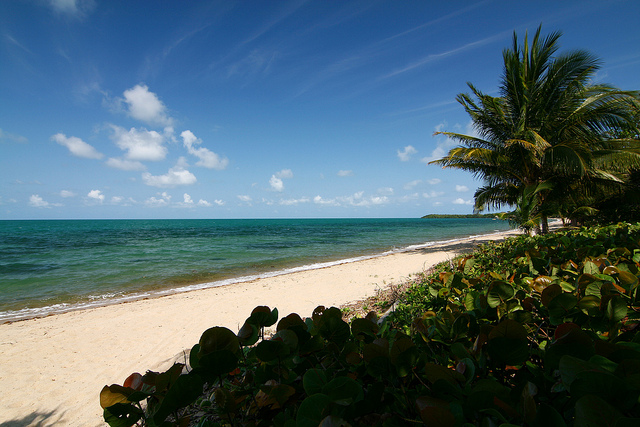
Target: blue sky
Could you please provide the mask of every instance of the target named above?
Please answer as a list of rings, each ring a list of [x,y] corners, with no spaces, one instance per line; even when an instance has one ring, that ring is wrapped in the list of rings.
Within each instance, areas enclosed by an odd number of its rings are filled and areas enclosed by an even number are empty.
[[[193,218],[418,217],[428,213],[472,213],[473,193],[480,183],[467,173],[426,165],[453,146],[444,136],[432,136],[438,130],[472,132],[469,119],[454,98],[470,82],[486,93],[497,94],[504,48],[510,46],[514,30],[521,36],[543,24],[543,32],[562,31],[561,50],[586,49],[603,60],[597,79],[624,89],[640,89],[640,2],[632,1],[253,1],[3,0],[0,4],[0,219],[75,218]]]

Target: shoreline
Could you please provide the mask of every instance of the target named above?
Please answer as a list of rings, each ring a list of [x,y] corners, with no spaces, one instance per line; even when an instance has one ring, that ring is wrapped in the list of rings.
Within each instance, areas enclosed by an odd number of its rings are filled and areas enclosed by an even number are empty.
[[[472,239],[489,238],[494,235],[499,235],[510,231],[496,231],[491,233],[473,235],[446,240],[427,242],[367,255],[362,255],[329,261],[319,262],[242,276],[232,277],[211,282],[197,283],[169,288],[117,296],[99,295],[91,302],[61,303],[48,306],[16,310],[0,311],[0,325],[7,323],[13,323],[26,320],[41,318],[77,311],[88,310],[101,307],[157,298],[184,293],[220,287],[230,286],[299,272],[310,271],[377,258],[400,253],[404,253],[458,242]]]
[[[519,234],[517,229],[488,235],[477,236],[352,262],[296,272],[234,284],[76,311],[9,323],[0,324],[0,353],[4,366],[0,373],[0,392],[3,396],[0,424],[45,426],[58,424],[83,426],[104,425],[98,395],[104,385],[120,383],[133,372],[164,371],[183,356],[185,350],[197,343],[202,332],[211,326],[225,326],[236,333],[255,306],[262,305],[278,308],[280,318],[295,312],[306,318],[318,305],[337,306],[364,299],[391,285],[406,282],[411,276],[459,254],[471,252],[478,243]]]

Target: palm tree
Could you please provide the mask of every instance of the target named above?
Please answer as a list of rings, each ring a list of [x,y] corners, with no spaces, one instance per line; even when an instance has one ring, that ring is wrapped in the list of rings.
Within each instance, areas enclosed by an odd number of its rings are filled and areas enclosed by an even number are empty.
[[[638,92],[622,91],[608,85],[591,83],[600,65],[599,60],[587,52],[579,50],[555,56],[561,33],[555,32],[543,38],[539,26],[529,46],[527,34],[521,46],[514,32],[512,48],[503,50],[504,71],[497,98],[483,93],[468,82],[472,94],[458,94],[457,99],[471,117],[477,136],[446,132],[439,132],[459,142],[444,158],[430,162],[448,168],[456,168],[469,171],[485,182],[474,194],[476,211],[523,203],[523,197],[536,197],[535,210],[528,209],[532,216],[539,215],[542,232],[546,232],[548,215],[558,215],[558,205],[566,204],[566,190],[571,189],[585,196],[574,200],[585,200],[593,194],[596,188],[620,185],[624,173],[631,167],[640,165],[640,142],[637,137],[640,126],[635,118],[640,110],[640,97]],[[539,192],[530,190],[544,183]],[[634,139],[616,135],[637,135]]]

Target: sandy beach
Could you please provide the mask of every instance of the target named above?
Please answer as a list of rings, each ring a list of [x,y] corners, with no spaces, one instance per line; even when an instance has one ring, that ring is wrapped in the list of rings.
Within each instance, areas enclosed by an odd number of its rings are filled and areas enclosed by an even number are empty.
[[[225,326],[236,332],[255,306],[262,305],[279,308],[280,317],[295,312],[306,318],[317,305],[336,306],[363,299],[392,284],[399,284],[440,262],[453,258],[456,254],[470,252],[476,244],[489,239],[500,239],[517,232],[510,231],[482,237],[471,238],[418,250],[385,256],[313,270],[304,271],[227,286],[49,316],[0,325],[0,355],[2,362],[0,373],[0,426],[45,426],[54,425],[87,426],[105,425],[98,397],[103,385],[122,382],[131,373],[167,369],[187,349],[197,343],[202,332],[211,326]]]

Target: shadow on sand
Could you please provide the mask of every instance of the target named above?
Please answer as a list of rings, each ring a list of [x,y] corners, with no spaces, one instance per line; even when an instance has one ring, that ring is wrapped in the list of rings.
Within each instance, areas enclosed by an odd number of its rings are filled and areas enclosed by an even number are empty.
[[[0,427],[24,427],[28,426],[35,427],[41,427],[59,425],[64,425],[65,423],[64,412],[60,413],[57,409],[49,412],[40,412],[36,411],[21,418],[7,421],[0,422]]]

